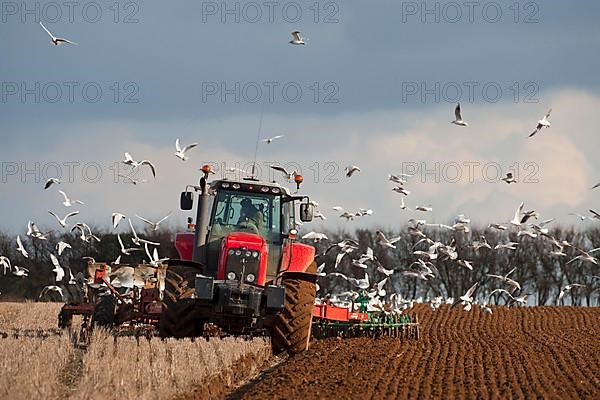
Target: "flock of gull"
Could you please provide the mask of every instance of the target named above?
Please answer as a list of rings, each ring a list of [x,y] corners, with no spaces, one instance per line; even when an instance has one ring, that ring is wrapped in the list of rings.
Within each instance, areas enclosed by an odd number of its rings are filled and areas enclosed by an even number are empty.
[[[468,312],[477,301],[474,296],[482,283],[476,282],[458,299],[437,297],[426,301],[421,298],[407,300],[395,292],[388,296],[385,288],[395,274],[420,281],[433,280],[439,275],[435,262],[449,260],[456,263],[457,267],[472,271],[476,267],[471,260],[460,258],[454,242],[447,244],[436,241],[423,232],[423,227],[435,227],[459,234],[471,232],[470,219],[460,214],[452,225],[440,224],[428,224],[425,219],[409,219],[408,234],[417,240],[412,250],[416,260],[406,268],[388,268],[375,256],[372,247],[360,252],[358,241],[348,238],[331,245],[319,256],[325,258],[334,252],[335,260],[332,266],[325,262],[318,266],[317,273],[319,277],[340,279],[349,283],[354,289],[343,293],[322,295],[318,300],[346,304],[357,298],[361,292],[369,296],[368,310],[380,310],[393,313],[402,313],[416,303],[428,302],[432,309],[437,309],[443,304],[461,306]],[[518,238],[544,240],[551,245],[550,255],[554,257],[566,257],[565,249],[570,248],[577,254],[566,263],[584,262],[598,265],[598,259],[594,255],[600,248],[586,250],[551,235],[548,226],[554,219],[548,219],[538,222],[540,214],[533,210],[526,210],[522,202],[517,208],[513,217],[502,222],[489,224],[488,229],[501,231],[516,230]],[[122,221],[127,220],[131,236],[131,243],[125,243],[118,232],[117,239],[121,253],[114,263],[119,265],[122,256],[128,257],[137,252],[145,251],[149,264],[156,265],[167,260],[158,255],[159,244],[140,237],[135,228],[131,219],[121,212],[113,212],[111,218],[112,229],[116,231]],[[503,275],[486,274],[486,282],[494,282],[501,286],[492,290],[485,301],[478,304],[483,312],[492,313],[488,303],[493,296],[505,296],[507,306],[526,305],[528,293],[524,293],[519,282],[511,278],[516,268],[512,268]],[[64,296],[59,283],[77,284],[77,280],[69,268],[68,275],[58,259],[75,244],[60,241],[50,256],[55,282],[43,288],[40,297],[53,290]],[[135,185],[148,181],[135,178],[133,173],[144,167],[156,178],[157,170],[154,164],[148,159],[137,161],[126,151],[122,163],[132,168],[129,175],[119,175],[123,182]],[[392,190],[400,196],[400,209],[408,210],[404,199],[412,193],[406,188],[411,175],[389,173],[388,180],[394,185]],[[514,251],[520,246],[518,242],[501,243],[492,248],[483,235],[468,245],[475,251]],[[101,242],[86,223],[77,222],[70,229],[82,243]],[[0,256],[0,266],[5,274],[10,273],[18,277],[28,277],[29,269],[11,262],[6,256]],[[339,213],[339,217],[349,221],[374,214],[372,209],[348,210],[341,206],[333,206],[333,211]],[[69,229],[69,220],[79,215],[80,211],[74,211],[63,214],[48,210],[57,222],[57,229],[65,232]],[[29,221],[26,236],[33,241],[45,241],[53,231],[42,232],[33,221]],[[379,230],[376,234],[376,245],[388,251],[395,249],[400,237],[388,238]],[[199,144],[193,143],[183,146],[177,137],[174,155],[183,162],[189,160],[187,153]],[[162,223],[169,218],[170,213],[156,221],[135,215],[151,232],[156,232]],[[529,138],[550,127],[551,108],[537,123]],[[345,258],[350,259],[350,265],[358,271],[362,271],[362,276],[349,276],[337,270]],[[22,258],[19,262],[22,266],[31,255],[18,234],[15,241],[17,251]],[[470,126],[463,118],[460,102],[455,106],[452,124],[462,127]],[[70,198],[64,191],[59,190],[65,208],[84,206],[82,201]],[[580,283],[571,283],[561,288],[557,302],[561,302],[567,292],[587,287]],[[283,166],[271,165],[272,169],[280,172],[286,181],[292,182],[298,171],[287,171]],[[301,236],[305,240],[311,240],[315,242],[328,241],[327,235],[313,231]],[[77,45],[73,41],[55,36],[40,22],[41,27],[48,33],[54,45],[68,44]],[[290,45],[305,45],[307,41],[299,31],[293,31]],[[572,213],[582,221],[587,219],[600,221],[600,215],[592,209],[589,216]],[[362,169],[356,165],[349,165],[344,171],[349,180]],[[58,178],[51,178],[44,185],[45,191],[62,184]],[[424,213],[433,213],[432,206],[418,205],[413,211]],[[371,269],[384,277],[377,282],[370,282],[369,273]],[[515,177],[509,172],[501,179],[508,184],[517,184]],[[319,203],[312,201],[315,208],[315,218],[325,220],[325,215],[318,209]],[[270,144],[283,138],[282,134],[261,140],[265,144]],[[229,171],[246,172],[232,167]],[[600,188],[599,182],[592,189]]]

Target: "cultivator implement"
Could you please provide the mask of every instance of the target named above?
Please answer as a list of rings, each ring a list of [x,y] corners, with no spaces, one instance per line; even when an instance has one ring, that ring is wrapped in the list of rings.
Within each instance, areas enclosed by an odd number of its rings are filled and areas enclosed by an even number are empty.
[[[314,305],[313,316],[312,335],[317,338],[338,337],[394,337],[419,340],[419,324],[417,315],[399,314],[381,310],[368,310],[367,300],[358,299],[358,310],[355,311],[355,302],[351,303],[347,306],[334,305],[327,302]]]
[[[156,267],[144,264],[135,265],[94,263],[90,262],[87,269],[87,277],[84,287],[84,298],[82,302],[65,304],[59,313],[58,322],[59,328],[68,329],[71,333],[74,341],[79,345],[86,345],[89,340],[93,327],[99,325],[112,330],[116,336],[152,336],[159,322],[161,311],[160,289],[164,282],[163,273],[165,266]],[[73,326],[73,319],[76,315],[81,317],[81,323],[78,333]]]

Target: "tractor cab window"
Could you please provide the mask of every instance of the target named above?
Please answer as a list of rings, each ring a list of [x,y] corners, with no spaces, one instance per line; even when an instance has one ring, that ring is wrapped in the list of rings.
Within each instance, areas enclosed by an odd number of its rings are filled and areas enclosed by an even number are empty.
[[[212,218],[211,231],[209,241],[221,238],[229,233],[234,232],[246,231],[252,233],[256,233],[264,238],[269,242],[281,242],[281,204],[280,197],[266,194],[237,192],[233,191],[219,191],[216,200],[216,206]]]

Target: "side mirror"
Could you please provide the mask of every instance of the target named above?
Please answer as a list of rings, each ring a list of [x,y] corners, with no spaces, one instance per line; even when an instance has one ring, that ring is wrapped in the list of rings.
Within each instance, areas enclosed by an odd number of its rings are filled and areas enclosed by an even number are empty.
[[[193,193],[191,192],[183,192],[181,193],[180,202],[180,206],[181,210],[191,210],[193,207]]]
[[[301,203],[300,206],[300,220],[303,222],[311,222],[313,218],[313,205],[309,203]]]

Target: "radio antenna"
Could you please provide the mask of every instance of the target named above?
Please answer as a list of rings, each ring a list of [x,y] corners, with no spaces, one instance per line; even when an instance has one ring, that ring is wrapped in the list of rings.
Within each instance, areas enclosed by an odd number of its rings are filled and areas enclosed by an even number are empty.
[[[261,134],[264,110],[266,97],[265,96],[262,103],[260,117],[255,148],[254,158],[252,166],[251,178],[256,180],[256,162],[259,145]]]

